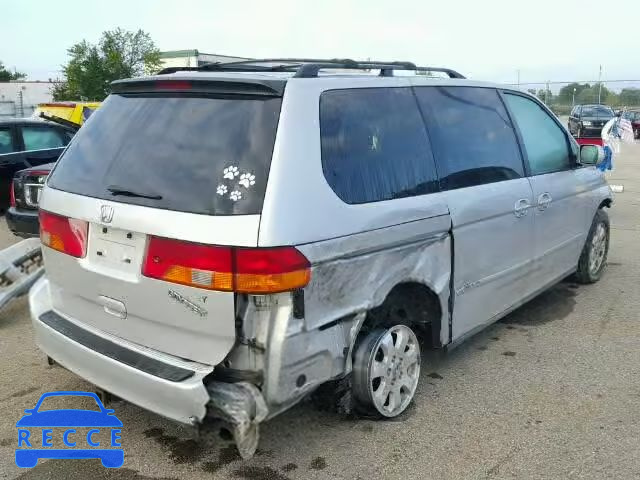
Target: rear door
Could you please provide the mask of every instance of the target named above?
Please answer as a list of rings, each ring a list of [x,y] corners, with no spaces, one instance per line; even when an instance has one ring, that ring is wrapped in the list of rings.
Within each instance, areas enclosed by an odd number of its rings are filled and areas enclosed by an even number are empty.
[[[15,153],[18,149],[18,144],[15,132],[15,127],[11,124],[0,125],[0,210],[9,206],[9,190],[11,180],[15,171],[25,168],[21,161],[20,155]]]
[[[270,94],[217,93],[213,91],[192,91],[188,82],[179,82],[167,90],[152,84],[149,91],[112,94],[76,136],[50,176],[41,203],[41,209],[88,223],[86,256],[78,259],[50,248],[44,248],[46,268],[51,284],[54,309],[72,320],[126,340],[173,355],[214,365],[224,358],[235,342],[234,292],[211,289],[225,280],[224,273],[209,273],[194,267],[226,260],[216,257],[216,246],[226,253],[226,246],[256,247],[259,222],[282,98]],[[180,259],[180,265],[165,265],[168,257]],[[153,278],[164,264],[162,279]]]
[[[529,275],[533,250],[532,190],[526,178],[521,154],[513,127],[503,103],[495,89],[466,87],[416,87],[415,91],[426,120],[434,151],[441,187],[444,191],[452,220],[453,239],[454,295],[452,340],[457,338],[493,320],[532,291]]]
[[[71,136],[57,126],[45,124],[41,125],[28,124],[19,126],[19,133],[22,144],[24,162],[30,167],[43,165],[49,163],[55,162],[62,152],[65,146],[69,143]]]
[[[577,134],[577,129],[578,125],[577,125],[580,107],[578,106],[577,106],[572,109],[569,119],[568,128],[569,132],[573,135]]]
[[[504,96],[518,127],[525,149],[529,170],[529,179],[534,193],[535,237],[535,248],[536,266],[532,276],[539,287],[559,279],[576,267],[594,212],[589,194],[594,182],[602,182],[594,173],[594,167],[582,168],[575,164],[576,146],[570,139],[552,114],[535,100],[513,92],[507,92]]]

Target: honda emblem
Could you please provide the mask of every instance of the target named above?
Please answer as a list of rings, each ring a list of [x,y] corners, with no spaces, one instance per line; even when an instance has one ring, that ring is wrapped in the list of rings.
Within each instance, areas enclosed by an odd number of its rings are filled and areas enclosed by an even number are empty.
[[[101,206],[100,215],[100,219],[102,223],[109,223],[112,221],[114,213],[114,209],[110,206],[106,205],[102,205],[104,206]]]

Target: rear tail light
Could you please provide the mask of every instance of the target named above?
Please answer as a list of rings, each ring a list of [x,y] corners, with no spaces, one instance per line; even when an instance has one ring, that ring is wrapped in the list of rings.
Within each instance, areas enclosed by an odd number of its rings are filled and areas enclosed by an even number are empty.
[[[86,254],[88,222],[58,215],[48,212],[40,210],[39,214],[40,228],[40,236],[42,244],[60,252],[79,258],[83,258]]]
[[[12,207],[16,207],[15,191],[14,180],[12,180],[10,186],[10,206]]]
[[[164,238],[150,237],[142,272],[145,276],[171,282],[215,290],[233,291],[232,261],[232,253],[231,248],[189,243]]]
[[[307,285],[310,279],[310,263],[299,251],[292,247],[262,248],[243,248],[211,246],[155,237],[150,237],[142,273],[148,277],[195,287],[215,290],[257,294],[275,293],[293,290]]]

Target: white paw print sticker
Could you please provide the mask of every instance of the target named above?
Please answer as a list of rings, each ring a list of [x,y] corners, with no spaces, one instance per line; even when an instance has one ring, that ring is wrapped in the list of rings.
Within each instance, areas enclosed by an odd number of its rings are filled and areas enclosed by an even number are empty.
[[[226,185],[219,185],[217,188],[216,193],[221,196],[227,193],[228,189]]]
[[[240,176],[239,184],[243,186],[248,189],[249,187],[254,185],[255,183],[255,175],[249,173],[245,173]]]
[[[236,201],[240,200],[242,197],[242,193],[239,191],[235,190],[230,193],[230,199],[235,202]]]
[[[239,175],[239,171],[238,167],[234,166],[228,166],[223,170],[223,174],[224,174],[223,178],[232,180]]]

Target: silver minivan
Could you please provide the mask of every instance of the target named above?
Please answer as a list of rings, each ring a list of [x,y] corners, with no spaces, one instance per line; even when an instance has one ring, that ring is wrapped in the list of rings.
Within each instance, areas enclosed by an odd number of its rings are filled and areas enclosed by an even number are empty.
[[[176,421],[196,426],[208,417],[226,421],[244,458],[255,453],[259,425],[312,393],[340,410],[380,417],[396,417],[411,403],[419,380],[421,348],[444,348],[465,339],[572,273],[582,283],[597,282],[605,267],[609,241],[609,222],[604,207],[611,206],[612,194],[596,164],[602,155],[597,146],[578,146],[554,115],[534,97],[508,87],[471,81],[448,69],[416,68],[413,64],[287,59],[168,69],[155,76],[114,82],[113,92],[73,139],[48,179],[41,198],[40,224],[46,275],[30,292],[30,308],[38,345],[50,358],[103,390]]]

